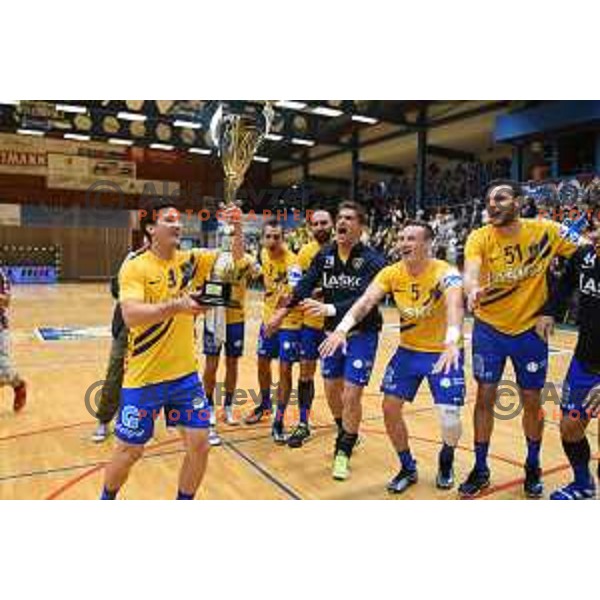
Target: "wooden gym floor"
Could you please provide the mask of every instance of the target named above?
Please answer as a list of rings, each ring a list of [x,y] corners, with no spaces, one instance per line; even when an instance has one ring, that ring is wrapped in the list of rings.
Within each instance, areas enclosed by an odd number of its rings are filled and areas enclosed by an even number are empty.
[[[13,355],[17,368],[29,383],[29,403],[21,415],[12,414],[12,389],[0,388],[0,499],[96,499],[100,493],[103,464],[110,458],[113,438],[100,446],[89,440],[95,424],[84,403],[85,391],[103,378],[111,339],[97,338],[74,341],[42,341],[35,331],[39,326],[108,327],[112,313],[112,302],[106,285],[91,283],[15,287],[11,313]],[[396,310],[385,309],[386,327],[382,336],[373,377],[364,397],[363,445],[357,449],[353,458],[351,479],[343,483],[331,480],[330,468],[334,429],[323,394],[320,376],[316,378],[317,393],[313,413],[313,439],[303,448],[294,450],[272,444],[268,425],[231,427],[219,426],[225,445],[211,450],[207,475],[199,493],[200,499],[396,499],[385,492],[385,484],[397,469],[397,458],[387,439],[381,415],[379,385],[386,363],[397,345]],[[142,461],[135,467],[120,497],[127,499],[168,499],[174,496],[182,449],[177,432],[167,431],[161,421]],[[439,436],[437,417],[425,383],[413,405],[407,411],[412,450],[419,463],[420,481],[401,498],[436,499],[456,499],[456,491],[440,492],[434,486]],[[521,485],[524,444],[519,417],[496,422],[490,457],[493,481],[485,498],[522,499]],[[570,471],[560,445],[557,407],[549,401],[543,455],[547,493],[570,479]],[[246,353],[241,362],[239,388],[257,389],[255,351],[260,306],[259,295],[255,293],[248,303]],[[468,401],[463,414],[464,431],[456,461],[457,478],[461,480],[472,466],[472,404],[474,388],[469,361],[467,369]],[[575,333],[561,330],[553,337],[549,380],[560,386],[575,339]],[[597,455],[597,427],[592,423],[587,434]],[[238,409],[245,414],[250,405]],[[285,421],[291,425],[291,413]]]

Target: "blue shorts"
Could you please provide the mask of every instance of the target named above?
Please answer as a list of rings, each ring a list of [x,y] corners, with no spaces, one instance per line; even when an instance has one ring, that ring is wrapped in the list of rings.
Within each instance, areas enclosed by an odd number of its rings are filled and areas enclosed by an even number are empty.
[[[341,378],[350,383],[362,387],[368,385],[374,364],[378,343],[378,332],[359,332],[348,338],[345,353],[341,348],[332,356],[322,360],[321,367],[323,379],[337,379]]]
[[[122,388],[121,393],[121,401],[119,413],[115,429],[115,434],[118,439],[128,444],[143,445],[152,437],[154,430],[154,422],[163,409],[167,426],[175,426],[180,425],[187,428],[209,428],[210,412],[207,399],[202,385],[196,372],[178,379],[139,388]]]
[[[230,357],[240,357],[243,355],[244,341],[244,323],[226,324],[226,339],[224,344],[225,350],[225,356]],[[203,351],[206,356],[219,356],[223,345],[217,345],[214,334],[208,330],[205,323],[203,335]]]
[[[380,390],[385,394],[395,396],[407,401],[413,401],[415,397],[423,379],[426,378],[435,404],[458,406],[464,405],[465,391],[464,362],[464,351],[460,356],[459,367],[450,371],[447,375],[443,373],[433,374],[433,368],[442,353],[422,352],[399,347],[387,366]]]
[[[325,338],[324,330],[310,327],[304,325],[300,331],[300,356],[301,360],[314,361],[319,358],[319,347]]]
[[[521,388],[538,390],[543,388],[546,380],[548,365],[548,344],[540,338],[533,329],[514,336],[502,333],[485,323],[476,320],[473,331],[472,341],[473,363],[473,371],[476,380],[481,383],[498,383],[502,377],[507,357],[511,359],[516,375],[517,383]]]
[[[300,330],[294,330],[282,329],[278,331],[269,338],[265,337],[264,332],[264,326],[261,325],[258,338],[257,351],[258,356],[262,358],[277,359],[283,362],[288,362],[292,363],[299,361],[300,347]]]
[[[561,404],[561,409],[564,415],[570,416],[575,419],[580,418],[590,418],[596,415],[590,410],[586,410],[586,402],[600,394],[600,373],[595,373],[588,371],[580,361],[573,357],[570,364],[566,379],[563,385]]]

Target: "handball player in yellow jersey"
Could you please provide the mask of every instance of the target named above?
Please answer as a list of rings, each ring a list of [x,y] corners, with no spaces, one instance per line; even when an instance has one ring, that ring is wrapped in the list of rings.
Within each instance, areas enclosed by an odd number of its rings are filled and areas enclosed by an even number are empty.
[[[300,332],[300,374],[298,388],[299,422],[290,435],[287,445],[292,448],[299,448],[310,438],[309,417],[315,393],[314,380],[317,362],[319,358],[319,347],[325,338],[324,329],[325,318],[321,316],[315,316],[304,313],[302,325]],[[308,270],[312,261],[325,245],[330,244],[334,225],[331,214],[325,210],[315,210],[311,215],[308,222],[313,240],[303,246],[298,253],[298,262],[304,275]],[[333,415],[341,418],[341,414]],[[323,292],[318,290],[317,295]]]
[[[465,289],[474,318],[472,344],[474,377],[477,381],[477,393],[474,414],[474,439],[475,466],[458,490],[465,497],[475,497],[491,482],[487,458],[494,422],[494,413],[498,387],[509,357],[514,368],[523,413],[522,422],[527,448],[525,464],[524,491],[527,497],[538,498],[543,494],[540,463],[543,421],[540,417],[541,391],[545,384],[548,365],[548,338],[553,326],[553,318],[541,315],[548,297],[547,275],[554,257],[571,257],[578,247],[578,238],[568,228],[550,220],[519,218],[523,194],[519,183],[508,180],[497,180],[490,183],[486,195],[486,206],[489,218],[488,224],[470,233],[465,248]]]
[[[417,463],[410,452],[408,431],[403,412],[404,404],[413,401],[423,380],[427,379],[441,422],[442,446],[438,459],[437,488],[450,489],[454,484],[453,462],[455,449],[459,441],[462,429],[460,413],[465,394],[464,357],[462,346],[462,328],[464,315],[462,278],[457,269],[444,261],[431,258],[434,232],[428,223],[410,220],[399,233],[400,261],[381,270],[359,300],[353,305],[327,342],[330,352],[346,345],[348,332],[382,301],[387,294],[391,294],[400,313],[400,342],[397,350],[387,366],[381,387],[384,394],[383,409],[386,430],[399,459],[400,471],[388,484],[387,489],[392,493],[401,493],[417,481]]]
[[[188,293],[202,285],[210,273],[217,253],[202,249],[179,251],[182,227],[179,213],[171,201],[157,199],[145,206],[140,222],[142,231],[150,243],[149,249],[127,262],[120,271],[120,302],[125,323],[129,330],[128,346],[120,409],[115,431],[118,441],[113,457],[106,469],[102,499],[114,499],[126,481],[131,468],[142,456],[145,445],[153,435],[155,420],[163,409],[167,425],[179,427],[186,451],[179,476],[177,499],[193,499],[205,473],[209,449],[208,440],[209,415],[208,402],[198,376],[194,335],[194,317],[206,311]],[[233,256],[238,261],[243,255],[243,243],[239,209],[233,208],[225,214],[234,224]]]

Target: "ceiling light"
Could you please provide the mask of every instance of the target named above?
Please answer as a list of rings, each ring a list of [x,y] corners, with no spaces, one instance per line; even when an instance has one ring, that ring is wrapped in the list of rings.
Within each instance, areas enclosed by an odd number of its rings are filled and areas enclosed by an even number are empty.
[[[73,105],[60,104],[56,104],[56,109],[59,111],[66,112],[83,114],[87,113],[87,109],[85,106]]]
[[[298,145],[309,146],[313,146],[315,145],[315,141],[307,139],[301,138],[292,138],[291,142],[294,144]]]
[[[378,122],[378,119],[366,116],[360,115],[352,115],[351,119],[354,121],[363,123],[368,124],[374,124]]]
[[[210,155],[212,152],[210,149],[193,147],[188,150],[191,153],[206,155]]]
[[[285,100],[281,100],[276,102],[275,106],[282,108],[287,108],[293,110],[300,110],[306,107],[308,105],[303,102]]]
[[[283,135],[273,133],[269,133],[264,136],[266,140],[275,141],[279,141],[283,139]]]
[[[173,123],[175,127],[187,128],[192,129],[199,129],[203,126],[199,123],[188,121],[181,120],[177,120]]]
[[[40,130],[22,129],[18,129],[16,133],[24,135],[41,136],[45,136],[45,132]]]
[[[343,114],[343,111],[338,109],[327,107],[320,106],[313,108],[312,112],[315,114],[328,117],[337,117]]]
[[[271,160],[267,157],[261,156],[256,156],[252,159],[257,162],[267,163]]]
[[[163,144],[159,143],[152,143],[151,145],[150,143],[150,148],[158,150],[172,151],[175,147],[172,145]]]
[[[123,112],[119,112],[117,115],[118,118],[123,120],[136,121],[140,121],[142,122],[147,120],[147,116],[145,115],[135,113]]]
[[[119,138],[109,138],[107,142],[118,145],[122,145],[129,146],[133,145],[134,142],[131,140]]]
[[[79,141],[90,141],[92,136],[80,134],[66,133],[62,136],[66,139],[74,140]]]

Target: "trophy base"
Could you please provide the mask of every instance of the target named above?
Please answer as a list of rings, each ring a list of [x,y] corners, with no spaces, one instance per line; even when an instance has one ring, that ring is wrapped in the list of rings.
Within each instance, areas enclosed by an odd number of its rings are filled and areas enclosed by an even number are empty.
[[[201,294],[191,294],[192,299],[198,304],[202,306],[211,307],[241,308],[241,304],[238,302],[233,300],[229,300],[222,298],[218,298]]]
[[[201,292],[191,294],[192,299],[197,303],[203,306],[214,307],[241,308],[240,302],[232,299],[232,288],[231,283],[218,281],[206,281]]]

